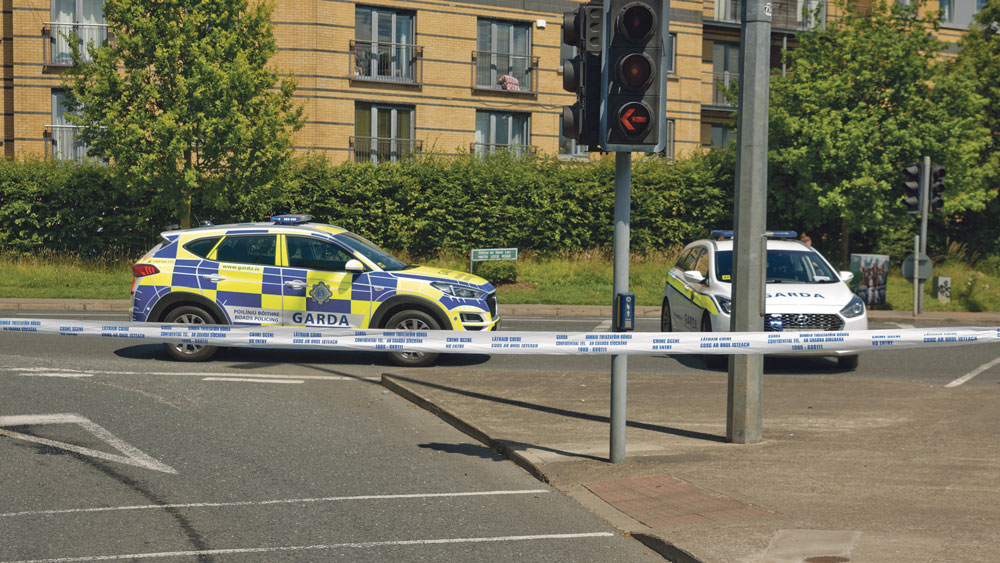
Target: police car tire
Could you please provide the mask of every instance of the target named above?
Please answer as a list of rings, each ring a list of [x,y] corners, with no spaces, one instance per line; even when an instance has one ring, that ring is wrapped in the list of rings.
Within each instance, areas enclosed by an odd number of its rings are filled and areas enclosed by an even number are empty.
[[[672,332],[672,328],[671,313],[668,299],[664,298],[662,302],[660,324],[660,332]]]
[[[728,358],[726,355],[706,354],[703,356],[703,360],[709,369],[720,369],[728,367]],[[701,332],[712,332],[712,328],[710,319],[707,312],[703,316],[701,324]]]
[[[859,355],[837,356],[838,368],[846,370],[853,370],[858,368],[859,364]]]
[[[439,330],[440,326],[437,320],[432,316],[420,310],[412,309],[399,312],[390,317],[384,328],[391,330],[411,330],[415,329],[432,330]],[[440,354],[434,353],[390,352],[389,357],[396,364],[403,367],[423,367],[433,364]]]
[[[215,354],[218,348],[214,346],[201,346],[189,351],[182,351],[177,344],[167,343],[163,343],[168,354],[175,360],[195,362],[208,360]],[[189,319],[196,318],[200,318],[204,324],[219,324],[212,315],[200,307],[192,305],[184,305],[171,310],[163,319],[163,323],[173,323],[186,315]]]

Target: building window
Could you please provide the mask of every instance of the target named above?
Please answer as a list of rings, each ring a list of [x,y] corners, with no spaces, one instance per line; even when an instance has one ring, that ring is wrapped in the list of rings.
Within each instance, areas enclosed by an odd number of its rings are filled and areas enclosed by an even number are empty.
[[[54,158],[61,160],[73,160],[81,163],[87,156],[89,146],[77,139],[77,135],[82,128],[69,122],[66,118],[65,92],[61,90],[52,90],[52,122],[49,126],[50,131],[51,153]]]
[[[954,19],[954,15],[953,11],[952,0],[939,0],[939,5],[941,12],[941,21],[945,23],[953,23]]]
[[[364,6],[356,6],[355,39],[353,44],[354,62],[354,78],[363,79],[402,82],[416,82],[418,48],[414,43],[414,14]]]
[[[370,162],[374,163],[395,162],[412,156],[419,151],[420,145],[414,140],[414,109],[410,107],[385,105],[357,102],[356,108],[355,136],[351,138],[354,161],[359,162]]]
[[[735,141],[735,134],[733,128],[725,126],[712,124],[711,127],[711,146],[714,148],[725,148]]]
[[[531,151],[529,135],[530,117],[526,114],[518,114],[502,112],[477,111],[476,118],[476,137],[472,151],[481,156],[499,151],[508,150],[519,156]]]
[[[537,57],[531,57],[531,25],[504,21],[479,19],[477,27],[477,49],[474,53],[475,65],[475,88],[508,91],[534,92],[534,71],[537,67]]]
[[[667,44],[667,66],[668,64],[667,73],[670,74],[676,74],[676,51],[677,33],[669,33],[669,40]]]
[[[69,39],[75,34],[79,39],[82,59],[86,62],[91,60],[90,47],[103,45],[108,40],[108,30],[103,13],[103,0],[51,0],[51,21],[47,22],[50,39],[49,44],[50,53],[46,60],[48,64],[64,66],[72,65],[72,46]]]
[[[675,121],[672,119],[666,119],[666,137],[664,149],[662,153],[660,153],[662,157],[673,160],[675,155],[674,151],[675,129]]]
[[[739,83],[739,44],[717,43],[713,43],[713,70],[711,75],[712,91],[712,97],[710,105],[717,106],[731,106],[727,94],[730,88]]]

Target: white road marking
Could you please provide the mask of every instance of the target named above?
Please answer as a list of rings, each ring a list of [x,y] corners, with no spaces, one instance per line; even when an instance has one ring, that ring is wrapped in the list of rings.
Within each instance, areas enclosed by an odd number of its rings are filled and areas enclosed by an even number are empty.
[[[448,498],[494,496],[540,494],[550,493],[548,489],[531,489],[527,490],[508,490],[438,493],[423,493],[372,495],[343,496],[312,498],[283,499],[259,501],[218,502],[214,503],[190,503],[122,506],[28,511],[0,513],[0,517],[11,517],[45,515],[142,510],[153,510],[187,508],[212,508],[246,506],[261,506],[285,504],[371,500],[419,499],[436,498]]]
[[[28,372],[61,373],[65,374],[78,373],[82,377],[88,375],[138,375],[171,376],[220,377],[232,377],[278,379],[341,381],[355,381],[359,380],[372,381],[380,381],[381,377],[363,376],[298,375],[265,374],[245,373],[191,372],[162,372],[140,371],[112,371],[78,370],[58,368],[38,367],[16,368],[0,368],[18,372]]]
[[[903,329],[912,329],[916,328],[915,325],[903,323],[892,323],[890,324],[895,324],[898,328]]]
[[[112,312],[75,312],[51,313],[17,312],[13,315],[17,317],[64,317],[68,318],[77,317],[116,317],[122,320],[130,320],[128,312],[110,313]]]
[[[953,388],[961,385],[977,376],[981,373],[1000,363],[1000,358],[997,358],[980,366],[945,385],[946,388]]]
[[[610,330],[611,326],[611,321],[612,320],[608,319],[603,321],[591,330],[598,331],[606,331]]]
[[[15,374],[19,376],[30,377],[62,377],[69,378],[92,377],[92,373],[75,372],[66,370],[54,370],[50,371],[34,371]]]
[[[104,428],[84,417],[71,413],[64,414],[0,416],[0,435],[70,451],[97,458],[173,474],[177,473],[174,469],[156,460],[116,437]],[[68,424],[79,425],[125,455],[116,455],[75,445],[33,436],[3,429],[2,427],[11,426],[55,424]]]
[[[541,540],[551,540],[613,537],[615,533],[607,532],[534,535],[489,537],[454,538],[345,543],[321,545],[218,549],[113,555],[10,561],[2,563],[61,563],[149,558],[187,557],[238,554],[288,552],[312,550],[353,549],[364,549],[393,546],[460,544]]]
[[[290,384],[300,384],[305,382],[300,379],[271,379],[259,378],[237,377],[206,377],[201,380],[204,381],[224,381],[247,382],[269,383]]]

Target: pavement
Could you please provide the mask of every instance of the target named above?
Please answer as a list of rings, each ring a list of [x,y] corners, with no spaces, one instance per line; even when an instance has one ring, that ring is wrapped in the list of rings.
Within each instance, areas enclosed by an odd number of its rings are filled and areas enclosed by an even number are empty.
[[[383,376],[382,385],[508,457],[541,480],[562,491],[669,560],[682,563],[1000,562],[1000,411],[997,394],[978,387],[946,387],[849,375],[799,375],[772,373],[765,375],[763,441],[748,446],[726,442],[727,373],[628,375],[628,420],[626,460],[617,464],[609,463],[609,376],[567,371],[539,375],[538,371],[439,369],[390,369]],[[1000,313],[926,313],[915,318],[910,312],[870,311],[872,321],[908,324],[914,321],[1000,327]],[[127,310],[127,301],[0,300],[0,309]],[[610,307],[506,305],[502,314],[522,316],[608,316]],[[658,307],[638,308],[640,317],[658,317]]]

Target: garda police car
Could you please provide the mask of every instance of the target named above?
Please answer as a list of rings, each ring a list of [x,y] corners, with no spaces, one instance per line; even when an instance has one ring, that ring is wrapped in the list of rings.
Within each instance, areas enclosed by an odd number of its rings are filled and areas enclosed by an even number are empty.
[[[767,242],[765,331],[832,331],[867,330],[868,321],[864,303],[846,286],[854,277],[850,271],[837,272],[818,251],[801,241],[794,240],[796,233],[789,231],[771,233]],[[661,311],[661,331],[725,332],[730,330],[733,256],[733,231],[713,231],[712,236],[721,240],[700,240],[687,245],[667,275]],[[858,365],[857,351],[816,350],[815,355],[836,356],[840,368],[853,369]],[[718,364],[725,360],[725,356],[706,356],[707,363]]]
[[[309,215],[276,215],[267,223],[223,225],[162,232],[162,241],[133,265],[131,320],[145,322],[426,330],[442,329],[488,331],[496,329],[499,320],[495,288],[484,279],[467,273],[404,263],[371,242],[340,227],[312,222]],[[204,361],[213,355],[216,347],[190,344],[164,344],[175,360]],[[390,356],[398,365],[419,366],[431,364],[438,354],[391,352]]]

